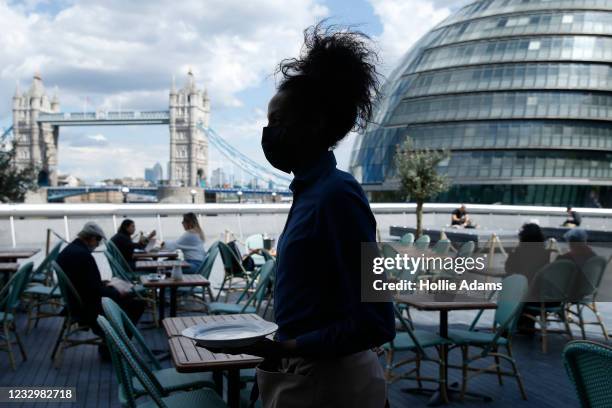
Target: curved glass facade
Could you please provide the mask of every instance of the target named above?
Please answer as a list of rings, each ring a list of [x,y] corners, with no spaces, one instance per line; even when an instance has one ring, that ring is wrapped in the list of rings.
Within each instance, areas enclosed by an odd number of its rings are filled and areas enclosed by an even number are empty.
[[[500,202],[513,204],[597,205],[612,206],[612,55],[612,0],[482,0],[462,8],[423,37],[404,57],[385,85],[383,97],[371,124],[353,147],[350,170],[363,183],[366,190],[382,192],[388,197],[399,187],[393,163],[396,146],[409,137],[415,148],[448,148],[452,155],[439,169],[449,175],[453,184],[452,190],[436,198],[441,201]]]

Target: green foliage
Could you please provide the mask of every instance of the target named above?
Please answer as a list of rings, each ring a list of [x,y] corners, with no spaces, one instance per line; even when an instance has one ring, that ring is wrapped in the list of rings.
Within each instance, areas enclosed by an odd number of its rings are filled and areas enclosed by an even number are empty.
[[[398,145],[395,158],[396,167],[401,186],[401,191],[404,195],[418,203],[436,196],[436,195],[448,190],[449,186],[447,177],[438,173],[437,168],[442,161],[449,157],[449,150],[434,150],[428,149],[416,150],[412,149],[410,138],[407,138],[403,146]]]
[[[0,144],[0,202],[6,203],[9,202],[23,202],[27,191],[37,189],[37,183],[36,170],[31,167],[19,169],[14,165],[15,151],[14,147],[6,148]]]

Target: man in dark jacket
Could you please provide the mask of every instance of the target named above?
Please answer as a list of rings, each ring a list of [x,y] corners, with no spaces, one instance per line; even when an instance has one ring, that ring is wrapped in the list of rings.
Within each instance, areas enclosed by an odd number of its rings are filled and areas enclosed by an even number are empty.
[[[101,228],[93,222],[87,222],[78,234],[76,239],[67,246],[58,256],[56,261],[65,273],[78,294],[82,304],[78,304],[76,299],[69,296],[68,301],[68,307],[76,320],[91,327],[95,334],[103,335],[96,322],[97,316],[103,314],[101,303],[102,297],[108,297],[114,300],[128,315],[134,324],[138,322],[144,310],[144,303],[132,295],[122,295],[106,281],[102,281],[98,267],[92,253],[105,236]],[[101,354],[106,355],[105,350],[101,349]]]

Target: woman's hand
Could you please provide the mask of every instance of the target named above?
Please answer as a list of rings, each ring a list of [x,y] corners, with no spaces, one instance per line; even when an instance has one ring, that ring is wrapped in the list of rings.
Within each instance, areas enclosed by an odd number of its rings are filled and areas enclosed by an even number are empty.
[[[213,348],[207,347],[208,350],[214,353],[221,353],[234,355],[245,354],[252,355],[269,359],[277,359],[294,355],[296,351],[296,340],[289,340],[281,342],[270,340],[265,338],[253,344],[241,347],[223,348]]]

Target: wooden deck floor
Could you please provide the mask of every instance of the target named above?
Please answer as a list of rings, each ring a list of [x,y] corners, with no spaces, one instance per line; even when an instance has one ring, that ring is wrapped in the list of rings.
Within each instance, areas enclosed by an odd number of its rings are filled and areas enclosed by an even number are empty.
[[[20,363],[16,372],[11,371],[6,353],[0,353],[0,386],[74,386],[77,390],[77,402],[71,406],[98,408],[118,407],[117,386],[110,363],[103,362],[99,359],[96,347],[84,346],[70,349],[65,353],[63,363],[59,369],[53,368],[50,358],[51,349],[58,333],[60,322],[58,318],[44,319],[29,335],[23,334],[29,360]],[[538,338],[530,338],[518,335],[515,339],[515,353],[519,361],[519,367],[525,382],[529,401],[521,401],[515,381],[511,378],[505,379],[503,386],[499,386],[494,376],[482,376],[470,382],[470,389],[478,392],[485,393],[493,398],[492,402],[484,403],[480,401],[467,399],[461,402],[454,402],[451,406],[470,407],[556,407],[574,407],[578,406],[574,391],[566,376],[560,356],[561,350],[567,340],[555,335],[550,344],[550,350],[546,355],[540,352]],[[403,393],[402,388],[415,385],[404,381],[399,381],[390,386],[391,407],[415,407],[426,406],[427,400],[426,396]],[[161,329],[142,330],[152,348],[167,349],[167,343]],[[415,313],[414,320],[422,323],[421,328],[435,330],[437,315],[429,313]],[[46,403],[26,404],[13,403],[5,405],[11,407],[65,407],[71,404]],[[472,315],[458,313],[451,316],[451,322],[468,322]],[[434,376],[437,368],[433,366],[426,366],[424,370]],[[19,327],[22,334],[25,326],[24,317],[20,316]],[[451,382],[460,378],[458,373],[450,371]],[[457,352],[453,352],[451,359],[458,363]],[[592,339],[599,338],[593,334]]]

